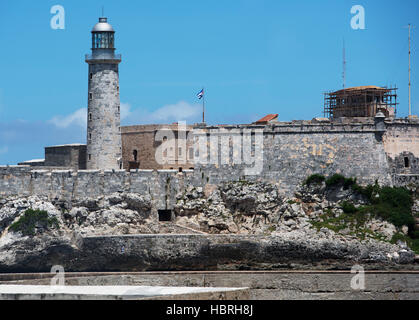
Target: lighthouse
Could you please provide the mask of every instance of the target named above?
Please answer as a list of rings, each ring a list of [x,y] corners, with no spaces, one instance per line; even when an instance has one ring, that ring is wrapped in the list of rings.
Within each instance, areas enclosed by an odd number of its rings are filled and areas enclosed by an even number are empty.
[[[103,170],[122,169],[122,161],[121,157],[122,151],[120,124],[119,74],[118,67],[121,60],[121,55],[115,53],[115,32],[112,26],[107,22],[107,18],[101,17],[98,22],[93,28],[91,32],[92,36],[92,45],[91,54],[86,55],[85,60],[88,64],[88,102],[87,125],[87,164],[86,166],[88,170]]]

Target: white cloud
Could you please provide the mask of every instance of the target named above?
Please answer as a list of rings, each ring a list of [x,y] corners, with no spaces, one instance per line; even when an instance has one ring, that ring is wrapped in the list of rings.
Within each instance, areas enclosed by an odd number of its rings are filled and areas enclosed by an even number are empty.
[[[82,108],[77,110],[73,113],[67,116],[62,116],[60,115],[55,117],[48,121],[49,122],[55,125],[56,127],[61,128],[68,128],[69,126],[76,125],[84,128],[87,124],[87,110],[86,108]]]
[[[67,128],[74,125],[82,127],[86,127],[87,115],[87,108],[82,108],[77,110],[73,113],[69,115],[65,116],[58,115],[54,117],[47,122],[54,124],[57,128]],[[121,103],[121,120],[129,116],[131,112],[130,110],[131,108],[130,104],[126,103]]]
[[[177,121],[199,121],[202,110],[202,106],[198,104],[193,104],[183,101],[176,102],[178,103],[165,105],[153,111],[148,111],[147,109],[141,108],[133,109],[129,103],[121,103],[121,120],[123,121],[122,125],[131,124],[158,123],[171,123]],[[87,119],[87,108],[82,108],[77,110],[73,113],[65,116],[59,115],[54,117],[47,122],[52,124],[59,129],[65,129],[74,126],[85,128]]]
[[[176,120],[174,121],[187,120],[196,117],[200,112],[200,106],[195,104],[195,105],[190,104],[184,101],[181,101],[175,104],[166,105],[158,109],[151,114],[150,118],[156,121],[163,121]]]
[[[4,147],[0,147],[0,154],[6,154],[8,151],[8,147],[6,146],[2,146]]]
[[[200,117],[202,111],[202,107],[198,104],[191,104],[184,101],[180,101],[174,104],[165,105],[153,111],[148,110],[143,108],[139,108],[132,110],[130,104],[121,104],[121,119],[130,124],[159,123],[172,123],[172,122],[185,120],[186,121],[198,121]],[[122,112],[126,112],[124,117]],[[122,106],[125,105],[125,111]],[[124,126],[127,123],[123,123]]]
[[[121,103],[120,106],[120,112],[121,120],[122,120],[128,117],[131,113],[131,105],[127,103]]]

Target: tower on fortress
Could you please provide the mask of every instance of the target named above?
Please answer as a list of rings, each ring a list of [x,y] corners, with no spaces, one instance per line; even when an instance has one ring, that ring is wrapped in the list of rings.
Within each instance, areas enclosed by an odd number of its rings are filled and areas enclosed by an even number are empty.
[[[120,127],[120,108],[119,85],[119,75],[118,66],[121,61],[121,54],[115,54],[115,32],[111,25],[107,22],[107,18],[101,17],[96,25],[92,28],[92,53],[86,56],[85,61],[89,64],[88,81],[88,98],[87,131],[87,169],[98,169],[102,170],[111,169],[122,169],[122,158],[121,160],[122,149]]]

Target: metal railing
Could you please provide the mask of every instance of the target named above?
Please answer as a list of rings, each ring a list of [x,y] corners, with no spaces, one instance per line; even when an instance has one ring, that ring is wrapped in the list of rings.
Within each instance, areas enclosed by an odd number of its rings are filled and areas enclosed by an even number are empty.
[[[111,55],[107,54],[97,54],[93,55],[91,54],[87,54],[86,53],[85,58],[86,61],[91,60],[112,60],[121,61],[121,54],[115,54]]]

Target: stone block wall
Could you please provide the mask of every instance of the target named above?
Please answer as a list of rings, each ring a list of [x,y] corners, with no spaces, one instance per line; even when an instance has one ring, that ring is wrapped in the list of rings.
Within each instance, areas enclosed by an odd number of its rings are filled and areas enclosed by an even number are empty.
[[[280,184],[280,190],[291,194],[299,184],[312,174],[317,173],[328,176],[338,172],[349,177],[357,177],[360,183],[374,183],[376,179],[380,184],[391,184],[392,180],[390,164],[387,160],[381,133],[373,122],[360,124],[336,124],[282,123],[265,127],[255,126],[239,126],[209,127],[194,132],[196,141],[205,140],[208,135],[220,137],[214,138],[215,144],[208,141],[205,156],[196,152],[195,166],[196,178],[201,180],[201,184],[209,183],[217,184],[223,181],[246,179],[262,180]],[[253,174],[245,173],[253,166],[245,163],[246,152],[250,153],[254,156],[254,160],[262,163],[262,167],[259,173]],[[246,151],[243,143],[249,131],[254,132],[255,136],[251,138],[251,151]],[[257,134],[258,130],[263,130],[263,150],[257,150],[258,139]],[[234,148],[238,143],[242,148]]]
[[[0,197],[11,196],[28,196],[33,195],[46,196],[50,200],[64,200],[70,202],[74,200],[86,198],[97,198],[119,192],[125,192],[147,194],[151,195],[153,209],[158,210],[172,209],[175,202],[176,194],[192,182],[193,171],[188,170],[180,173],[175,170],[164,170],[158,171],[146,170],[142,170],[127,172],[124,170],[111,170],[107,171],[89,170],[74,171],[72,170],[33,170],[29,167],[0,167]]]
[[[185,131],[175,123],[170,125],[143,125],[127,126],[121,127],[123,168],[128,169],[135,169],[131,166],[137,165],[141,169],[180,169],[189,169],[194,167],[193,160],[193,151],[192,126],[189,125],[184,127]],[[170,131],[174,136],[168,135],[168,142],[172,137],[173,143],[165,148],[161,145],[164,143],[163,139],[156,138],[157,132],[163,132]],[[166,152],[167,162],[161,164],[156,161],[156,153],[167,148]],[[186,141],[185,145],[181,145],[179,138],[182,133],[185,135]],[[185,157],[186,155],[186,161],[178,161]],[[135,160],[134,152],[138,155]],[[190,156],[192,154],[192,160]]]
[[[63,167],[70,168],[76,170],[86,170],[86,145],[79,144],[81,145],[65,145],[59,146],[45,147],[45,161],[44,166],[51,167]]]
[[[217,185],[225,181],[252,180],[265,181],[278,185],[279,191],[286,195],[292,195],[296,188],[311,174],[318,173],[327,176],[337,173],[350,177],[356,177],[361,184],[373,183],[377,180],[381,185],[398,185],[417,184],[419,175],[417,142],[419,130],[419,124],[387,123],[386,130],[382,131],[383,123],[378,126],[374,121],[359,123],[321,123],[303,122],[281,123],[264,126],[251,125],[206,127],[195,129],[193,139],[197,144],[202,138],[207,150],[198,150],[194,144],[195,170],[185,170],[181,173],[176,170],[110,170],[106,171],[90,170],[53,170],[46,168],[39,170],[24,166],[0,167],[0,196],[11,196],[45,195],[52,199],[63,199],[70,200],[88,197],[98,197],[118,192],[129,192],[151,195],[153,210],[161,210],[172,209],[176,200],[176,195],[190,185],[203,187]],[[410,168],[402,168],[406,156],[409,160]],[[400,140],[405,144],[401,150],[397,149]],[[247,160],[249,160],[262,164],[259,168]],[[250,141],[248,149],[242,141]],[[260,170],[252,171],[252,167]]]
[[[419,175],[419,122],[407,121],[401,121],[399,120],[387,125],[387,130],[383,138],[385,151],[392,170],[392,175],[410,175],[412,174]]]

